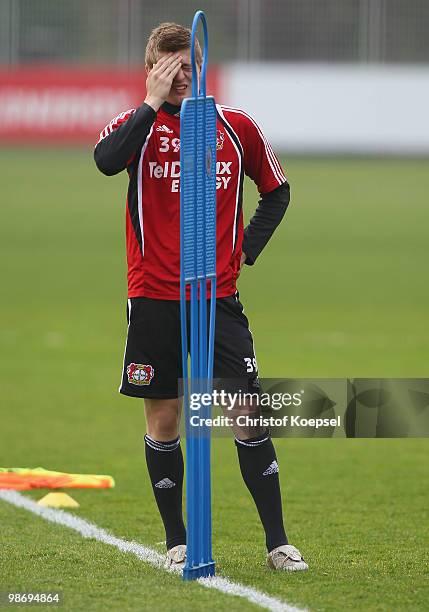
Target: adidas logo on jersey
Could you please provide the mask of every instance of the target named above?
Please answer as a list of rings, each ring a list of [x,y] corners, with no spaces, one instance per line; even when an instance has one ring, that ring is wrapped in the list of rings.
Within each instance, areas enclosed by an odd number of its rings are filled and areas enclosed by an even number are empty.
[[[279,472],[279,467],[277,461],[273,461],[267,469],[263,472],[263,476],[265,476],[277,473]]]
[[[163,479],[157,483],[155,485],[156,488],[173,488],[175,485],[176,487],[175,483],[168,478],[165,478]]]
[[[173,130],[170,129],[164,124],[159,126],[156,129],[157,132],[160,132],[173,133]]]

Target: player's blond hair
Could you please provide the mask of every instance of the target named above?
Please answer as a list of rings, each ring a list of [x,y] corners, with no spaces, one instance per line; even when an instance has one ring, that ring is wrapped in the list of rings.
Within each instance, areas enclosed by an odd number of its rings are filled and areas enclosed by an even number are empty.
[[[191,44],[191,29],[172,22],[162,23],[152,30],[147,43],[145,55],[145,65],[147,69],[151,69],[158,60],[159,52],[175,52],[184,49],[190,48]],[[200,45],[197,39],[195,41],[195,53],[196,61],[199,66],[202,64],[202,53]]]

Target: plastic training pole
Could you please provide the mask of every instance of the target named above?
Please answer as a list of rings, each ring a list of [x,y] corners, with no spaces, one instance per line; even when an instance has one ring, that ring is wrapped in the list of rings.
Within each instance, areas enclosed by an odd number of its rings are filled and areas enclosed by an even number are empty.
[[[215,566],[212,556],[211,495],[210,443],[210,428],[191,424],[191,417],[206,418],[211,415],[211,406],[202,406],[197,410],[190,410],[190,393],[194,399],[204,393],[212,393],[216,298],[216,108],[214,98],[206,95],[206,75],[208,55],[208,39],[206,18],[202,11],[198,11],[193,19],[191,40],[192,80],[192,97],[183,100],[180,114],[181,160],[181,191],[180,195],[181,249],[180,294],[184,403],[186,426],[186,469],[187,559],[183,574],[185,581],[215,574]],[[195,49],[196,31],[201,20],[204,33],[204,46],[199,88]],[[189,316],[190,326],[190,341],[188,347],[188,332],[187,291],[190,292]],[[188,370],[188,349],[190,354],[190,377]]]

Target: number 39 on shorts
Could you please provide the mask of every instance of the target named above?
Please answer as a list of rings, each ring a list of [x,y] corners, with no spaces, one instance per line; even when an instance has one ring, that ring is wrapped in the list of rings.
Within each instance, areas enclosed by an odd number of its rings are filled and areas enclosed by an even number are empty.
[[[245,356],[244,361],[246,365],[246,371],[250,373],[251,372],[256,372],[258,371],[257,362],[255,357],[251,358],[250,357],[246,357]]]

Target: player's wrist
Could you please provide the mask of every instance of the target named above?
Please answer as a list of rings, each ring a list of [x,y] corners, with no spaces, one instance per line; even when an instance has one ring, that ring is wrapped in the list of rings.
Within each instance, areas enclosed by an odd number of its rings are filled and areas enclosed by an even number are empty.
[[[144,101],[144,103],[148,105],[156,112],[158,112],[159,108],[163,105],[163,100],[159,98],[151,96],[147,96]]]

